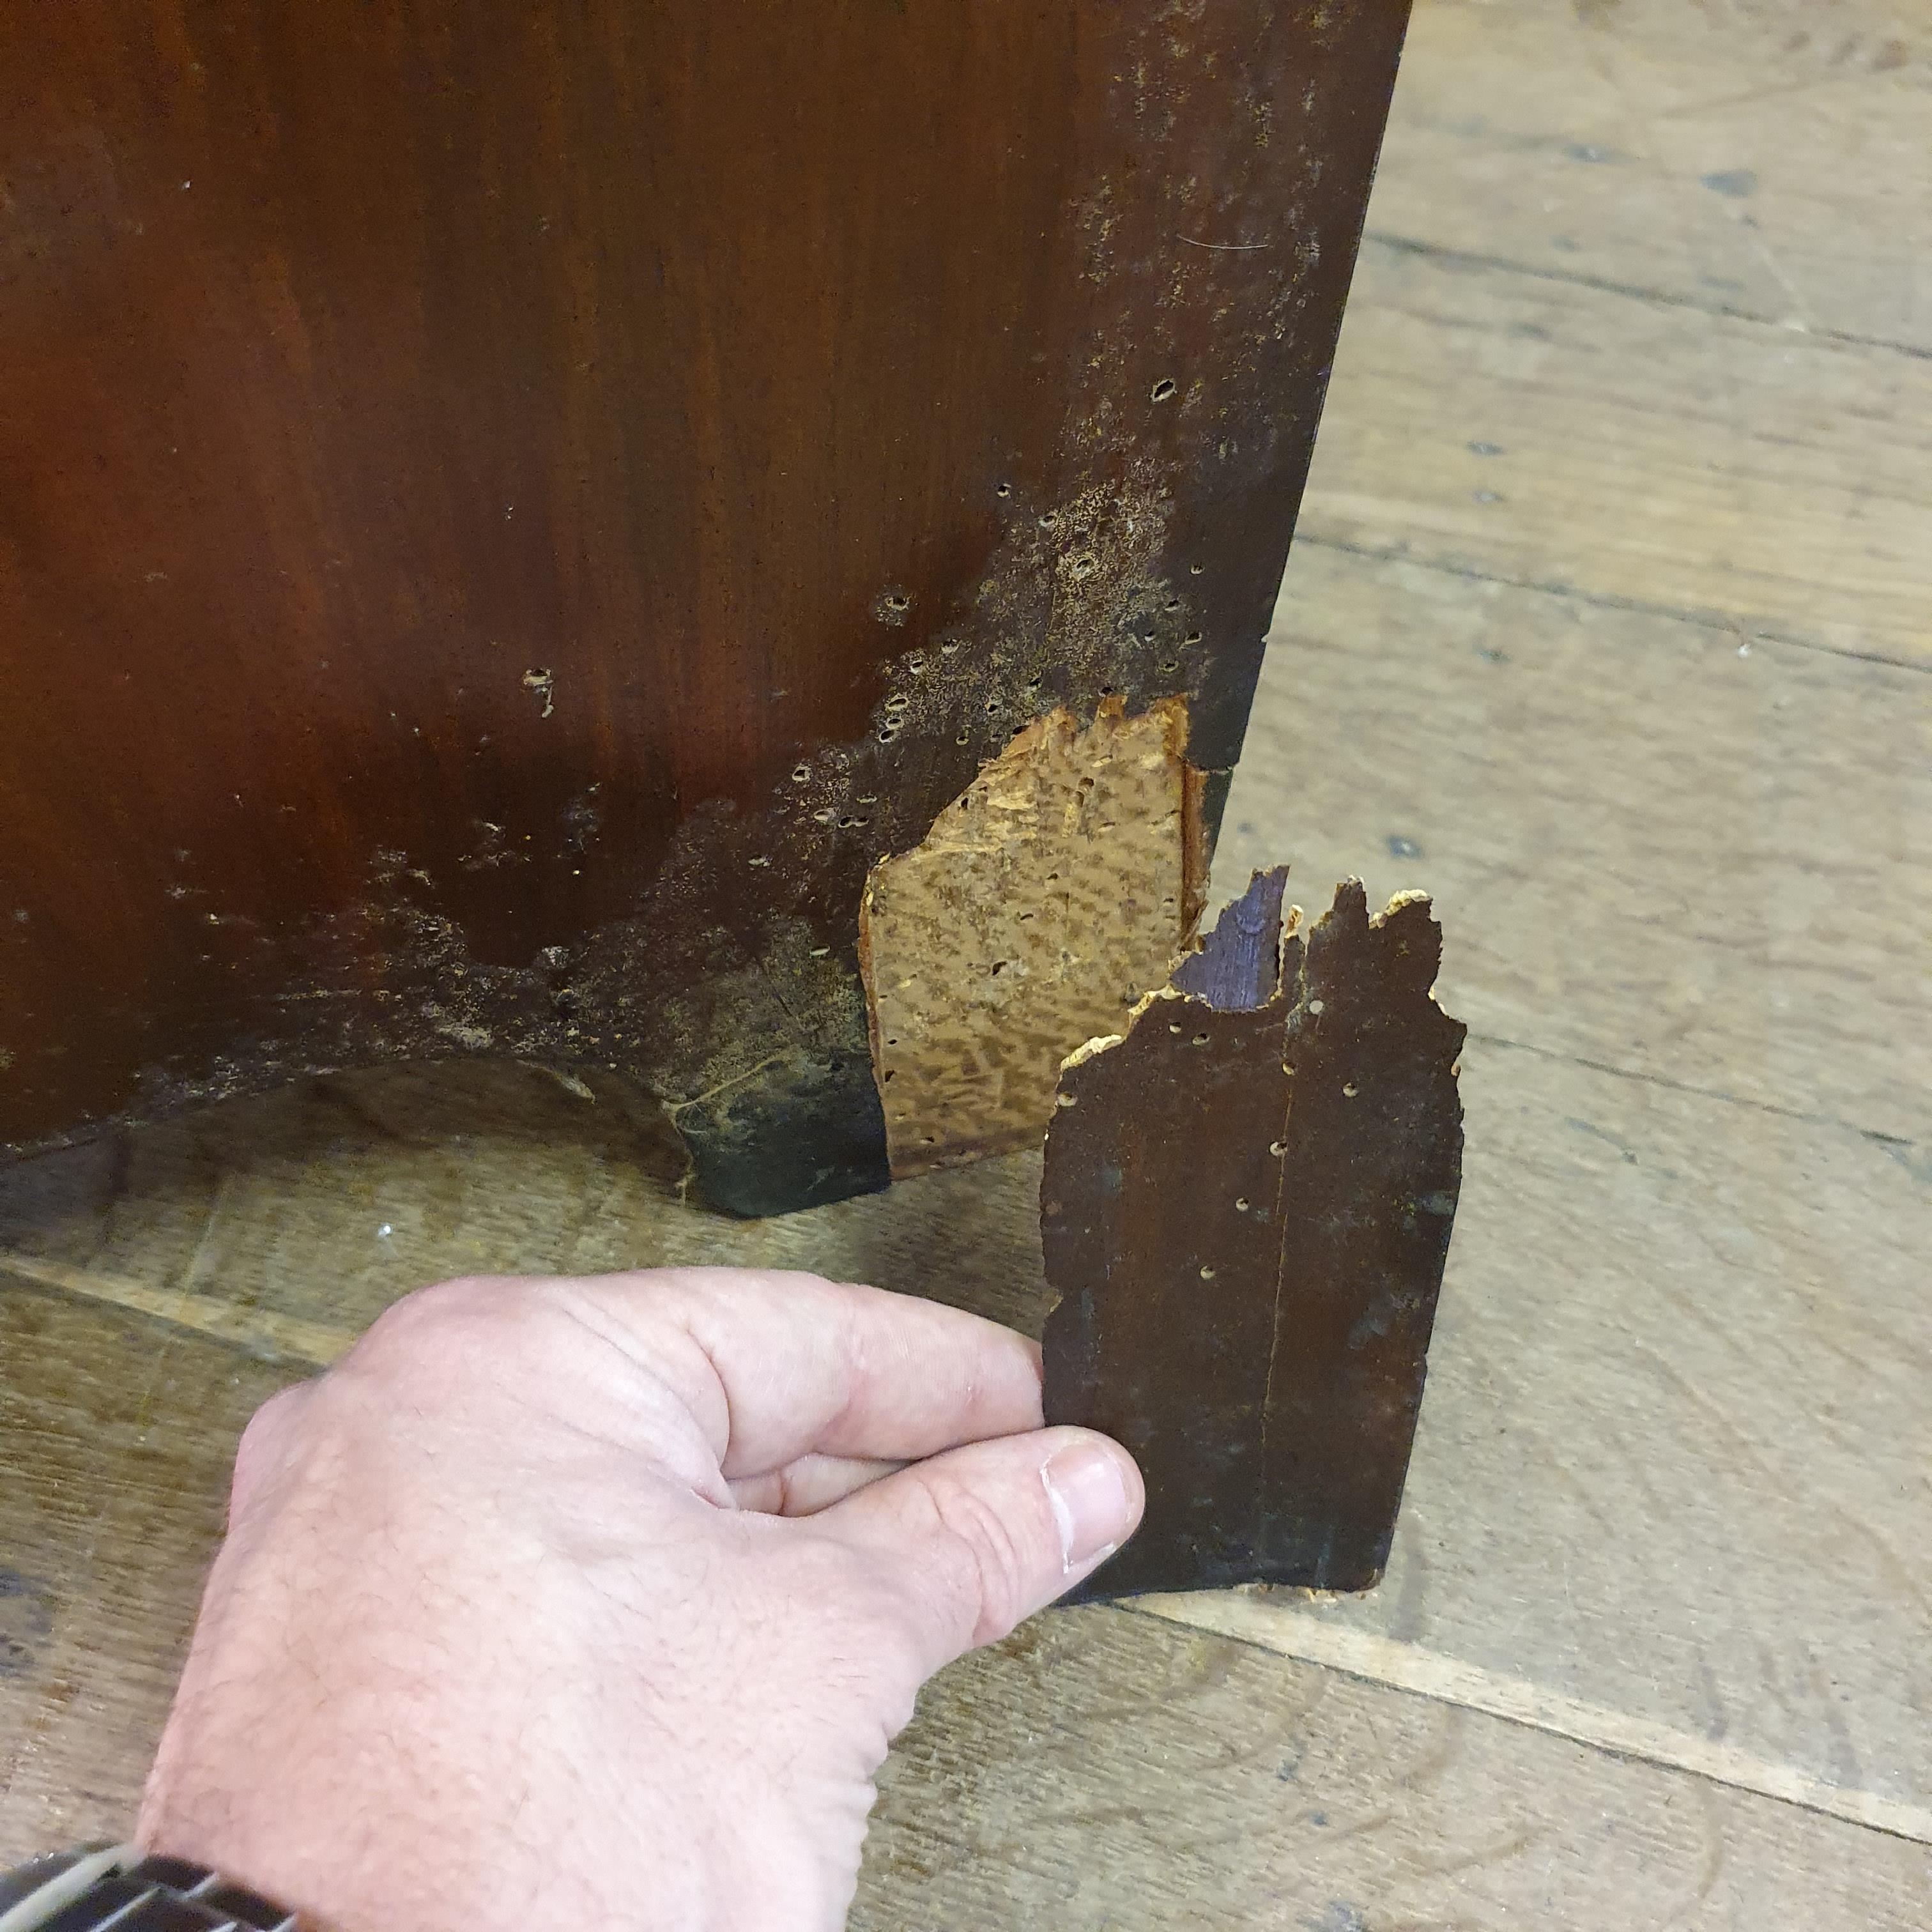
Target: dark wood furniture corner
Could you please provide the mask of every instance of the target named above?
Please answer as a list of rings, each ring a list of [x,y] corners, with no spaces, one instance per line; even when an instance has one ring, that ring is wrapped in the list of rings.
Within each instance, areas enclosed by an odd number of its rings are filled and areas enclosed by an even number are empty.
[[[712,1204],[760,1214],[883,1185],[890,1168],[856,940],[868,872],[917,845],[982,767],[1036,719],[1178,704],[1204,841],[1238,750],[1318,418],[1406,20],[1406,0],[1059,0],[1050,4],[503,4],[503,0],[70,0],[0,21],[0,1144],[19,1155],[314,1070],[396,1058],[481,1053],[598,1064],[644,1084],[672,1112]]]

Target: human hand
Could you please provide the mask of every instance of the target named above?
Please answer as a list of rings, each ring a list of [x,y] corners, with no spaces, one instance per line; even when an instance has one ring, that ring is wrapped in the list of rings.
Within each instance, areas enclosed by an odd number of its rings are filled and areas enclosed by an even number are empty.
[[[1144,1490],[1126,1452],[1089,1431],[1042,1429],[1038,1351],[1010,1331],[943,1306],[814,1276],[717,1270],[446,1283],[396,1304],[326,1376],[278,1394],[250,1422],[238,1453],[229,1526],[142,1808],[142,1845],[213,1865],[336,1932],[591,1932],[591,1928],[815,1932],[841,1925],[854,1888],[875,1773],[928,1676],[968,1648],[995,1640],[1092,1570],[1138,1522]]]

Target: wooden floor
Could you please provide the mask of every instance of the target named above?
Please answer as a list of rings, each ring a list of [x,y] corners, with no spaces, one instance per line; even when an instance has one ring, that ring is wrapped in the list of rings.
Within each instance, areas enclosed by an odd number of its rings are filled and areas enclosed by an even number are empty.
[[[1448,937],[1444,1003],[1468,1022],[1468,1173],[1396,1562],[1381,1592],[1359,1601],[1222,1595],[1049,1615],[938,1682],[888,1770],[856,1923],[862,1928],[1696,1928],[1925,1932],[1932,1910],[1932,16],[1916,0],[1420,0],[1324,428],[1217,877],[1286,856],[1312,900],[1343,873],[1434,890]],[[584,1270],[699,1258],[779,1262],[931,1292],[1027,1325],[1041,1309],[1033,1160],[1013,1157],[780,1224],[722,1225],[677,1203],[675,1152],[617,1097],[514,1067],[341,1078],[0,1174],[0,1858],[124,1826],[162,1714],[243,1418],[412,1285],[464,1269]]]

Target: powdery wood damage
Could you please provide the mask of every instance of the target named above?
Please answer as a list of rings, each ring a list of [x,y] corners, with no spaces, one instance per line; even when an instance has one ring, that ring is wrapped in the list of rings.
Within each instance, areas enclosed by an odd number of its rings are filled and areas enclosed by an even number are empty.
[[[896,1177],[1039,1142],[1050,1116],[1062,1059],[1077,1042],[1121,1031],[1146,986],[1162,982],[1198,918],[1205,868],[1198,773],[1187,764],[1186,705],[1168,698],[1132,716],[1112,698],[1084,728],[1063,707],[1030,724],[943,812],[919,847],[874,866],[862,898],[860,942],[892,1172]]]
[[[1462,1136],[1455,1065],[1465,1031],[1432,999],[1441,938],[1424,895],[1403,893],[1372,920],[1359,880],[1338,887],[1333,909],[1305,930],[1298,908],[1282,914],[1285,868],[1256,878],[1162,992],[1138,1004],[1118,1042],[1094,1042],[1064,1066],[1042,1170],[1042,1232],[1048,1280],[1060,1296],[1045,1327],[1046,1418],[1102,1429],[1132,1450],[1147,1478],[1148,1510],[1139,1533],[1081,1594],[1104,1596],[1264,1582],[1336,1590],[1368,1588],[1385,1565],[1416,1424],[1430,1334],[1460,1185]]]

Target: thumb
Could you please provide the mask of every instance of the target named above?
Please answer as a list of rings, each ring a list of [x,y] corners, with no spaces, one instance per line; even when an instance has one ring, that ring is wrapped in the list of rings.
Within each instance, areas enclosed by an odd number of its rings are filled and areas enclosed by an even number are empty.
[[[1108,1438],[1083,1429],[1060,1427],[980,1441],[916,1462],[858,1491],[814,1519],[814,1526],[870,1556],[903,1604],[925,1674],[928,1676],[968,1650],[1004,1638],[1021,1622],[1085,1577],[1134,1532],[1145,1506],[1143,1479],[1128,1452]]]

